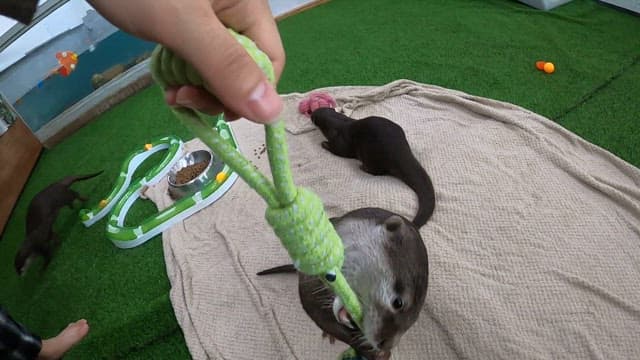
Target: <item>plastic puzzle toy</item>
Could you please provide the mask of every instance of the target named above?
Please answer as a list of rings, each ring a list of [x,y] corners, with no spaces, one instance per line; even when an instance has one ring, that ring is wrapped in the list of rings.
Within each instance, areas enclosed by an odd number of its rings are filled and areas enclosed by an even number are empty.
[[[172,166],[184,155],[183,142],[176,137],[168,136],[148,144],[131,154],[124,162],[120,174],[115,183],[112,192],[92,209],[81,209],[80,218],[87,228],[109,214],[111,215],[107,224],[107,238],[120,248],[132,248],[140,245],[169,228],[176,223],[185,219],[219,199],[233,184],[239,176],[232,169],[225,165],[222,171],[213,179],[204,185],[201,190],[197,191],[190,196],[179,199],[173,205],[146,219],[136,226],[125,226],[124,222],[130,208],[141,195],[146,186],[154,185],[167,175]],[[141,179],[132,184],[132,177],[138,167],[150,156],[162,150],[166,150],[165,157]],[[238,147],[230,127],[226,122],[220,120],[216,125],[217,131],[223,134],[224,139],[233,149]]]

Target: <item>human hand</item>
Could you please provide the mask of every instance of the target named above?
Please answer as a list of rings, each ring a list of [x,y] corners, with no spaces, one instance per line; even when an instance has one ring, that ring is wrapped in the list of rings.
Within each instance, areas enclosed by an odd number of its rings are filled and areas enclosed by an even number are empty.
[[[281,112],[283,104],[277,93],[264,74],[242,47],[227,31],[228,27],[252,39],[271,60],[277,81],[281,75],[285,62],[285,54],[276,25],[266,0],[89,0],[92,6],[106,18],[121,29],[138,37],[163,44],[191,64],[202,76],[206,89],[190,86],[165,89],[165,99],[168,104],[190,107],[209,114],[217,114],[224,111],[226,118],[230,120],[242,117],[260,123],[272,122]]]

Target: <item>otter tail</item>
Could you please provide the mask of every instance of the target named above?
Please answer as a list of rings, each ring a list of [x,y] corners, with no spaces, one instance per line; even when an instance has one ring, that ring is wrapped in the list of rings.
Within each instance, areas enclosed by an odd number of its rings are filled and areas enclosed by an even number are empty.
[[[89,179],[95,177],[99,175],[104,171],[102,169],[101,171],[94,173],[86,175],[72,176],[67,177],[60,181],[59,183],[66,186],[69,186],[75,182],[78,181]]]
[[[266,275],[282,273],[293,273],[298,271],[295,268],[292,264],[287,264],[289,265],[284,265],[264,270],[257,273],[257,275],[261,276],[262,275]]]
[[[429,176],[419,162],[414,158],[414,162],[405,163],[401,168],[401,174],[399,174],[399,178],[415,192],[418,198],[418,210],[413,221],[414,225],[419,228],[425,224],[432,215],[435,207],[435,195],[432,182]]]

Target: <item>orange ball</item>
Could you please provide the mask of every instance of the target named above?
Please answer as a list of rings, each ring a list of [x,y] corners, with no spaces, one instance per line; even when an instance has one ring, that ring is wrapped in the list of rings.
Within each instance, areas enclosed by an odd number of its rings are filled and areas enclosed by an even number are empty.
[[[536,65],[535,63],[537,69],[542,71],[543,69],[544,71],[544,66],[546,62],[544,61],[536,61]]]
[[[555,71],[555,67],[553,63],[549,62],[546,62],[544,65],[544,71],[549,74],[553,73]]]

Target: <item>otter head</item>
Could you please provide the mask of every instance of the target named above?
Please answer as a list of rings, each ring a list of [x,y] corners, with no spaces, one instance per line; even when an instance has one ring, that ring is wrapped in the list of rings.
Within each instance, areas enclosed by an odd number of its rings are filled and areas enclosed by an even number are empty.
[[[351,148],[349,134],[346,127],[354,120],[343,114],[337,112],[331,108],[319,108],[312,113],[311,116],[312,121],[321,131],[327,140],[328,141],[321,143],[323,147],[333,153],[340,156],[350,156]]]
[[[364,219],[351,223],[353,234],[365,234],[361,242],[356,242],[358,250],[352,253],[348,263],[343,266],[343,271],[351,286],[358,296],[362,306],[363,318],[360,329],[356,328],[337,297],[334,301],[334,314],[339,323],[361,333],[360,341],[350,344],[361,354],[375,354],[372,359],[389,359],[391,349],[396,346],[403,335],[417,320],[425,300],[428,280],[428,263],[426,249],[418,231],[412,223],[398,215],[392,214],[383,218]],[[347,252],[354,249],[344,248]]]
[[[350,123],[354,120],[341,113],[337,112],[335,109],[327,107],[322,107],[313,111],[311,115],[311,119],[313,124],[320,128],[320,129],[325,135],[327,135],[325,131],[329,131],[332,129],[338,129]]]

